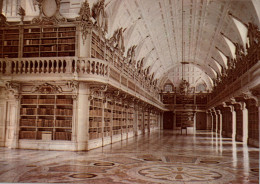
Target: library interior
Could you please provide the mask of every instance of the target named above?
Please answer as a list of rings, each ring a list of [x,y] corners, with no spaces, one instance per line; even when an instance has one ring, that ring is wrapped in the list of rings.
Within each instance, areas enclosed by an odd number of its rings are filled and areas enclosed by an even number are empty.
[[[140,183],[144,184],[161,183],[192,184],[259,183],[259,135],[260,113],[260,0],[0,0],[0,183]]]

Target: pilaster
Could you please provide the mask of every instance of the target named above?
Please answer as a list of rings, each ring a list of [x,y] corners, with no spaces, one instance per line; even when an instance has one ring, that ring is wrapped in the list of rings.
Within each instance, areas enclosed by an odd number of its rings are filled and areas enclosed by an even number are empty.
[[[78,118],[77,127],[77,150],[86,150],[88,149],[89,131],[89,101],[91,97],[90,94],[90,90],[89,86],[85,83],[81,82],[80,84],[79,82],[78,101],[78,110],[77,114]]]

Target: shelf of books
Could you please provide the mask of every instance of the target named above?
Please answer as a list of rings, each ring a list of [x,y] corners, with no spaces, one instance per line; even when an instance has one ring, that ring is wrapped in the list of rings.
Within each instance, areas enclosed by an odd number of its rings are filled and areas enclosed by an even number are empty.
[[[102,99],[95,97],[94,98],[90,100],[89,115],[89,140],[91,140],[101,138],[103,137],[103,133],[102,116]]]
[[[91,57],[93,58],[104,59],[105,55],[105,45],[104,41],[101,40],[98,35],[94,32],[92,32],[91,47]]]
[[[120,135],[121,137],[122,129],[122,118],[123,120],[122,105],[120,103],[116,103],[114,104],[113,113],[113,122],[112,133],[113,137],[115,135]]]
[[[129,105],[127,110],[127,114],[128,122],[127,120],[128,131],[128,137],[132,137],[134,134],[134,107],[130,106]]]
[[[73,100],[71,95],[22,95],[21,101],[20,118],[20,133],[19,138],[22,139],[50,140],[64,140],[71,141],[72,127],[73,105]]]
[[[106,56],[105,60],[111,63],[113,62],[113,52],[109,46],[106,46]]]
[[[149,119],[148,111],[145,111],[144,114],[144,130],[147,131],[148,131],[148,127]]]
[[[137,126],[138,134],[142,133],[143,127],[142,128],[143,120],[143,114],[142,110],[139,110],[138,113],[138,122]]]
[[[127,126],[127,105],[123,104],[122,105],[122,117],[121,121],[122,133],[122,139],[126,139],[127,137],[127,131],[128,133]]]
[[[151,130],[157,128],[158,128],[158,123],[159,119],[158,121],[158,115],[154,112],[153,111],[150,115],[150,128]]]
[[[24,28],[23,39],[23,57],[50,57],[71,56],[75,56],[76,31],[76,27],[45,27],[41,28],[37,27],[39,28]]]
[[[0,30],[0,57],[3,58],[18,58],[19,54],[19,29],[2,29],[4,30]]]
[[[106,137],[111,136],[111,132],[112,122],[111,117],[112,119],[112,103],[111,101],[107,101],[106,104],[105,108],[104,109],[104,127],[103,131],[104,133],[104,137]]]

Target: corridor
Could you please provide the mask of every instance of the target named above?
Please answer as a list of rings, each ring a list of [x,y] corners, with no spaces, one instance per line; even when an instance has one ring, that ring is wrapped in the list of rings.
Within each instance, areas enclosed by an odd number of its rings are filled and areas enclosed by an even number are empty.
[[[215,134],[207,132],[197,132],[197,136],[189,135],[178,135],[171,132],[173,131],[156,131],[149,134],[143,135],[100,148],[85,152],[22,150],[16,149],[0,148],[0,182],[27,183],[100,183],[104,184],[111,183],[174,183],[178,184],[183,183],[211,184],[238,183],[259,183],[259,149],[244,145],[240,142],[235,142],[228,138],[222,138]]]

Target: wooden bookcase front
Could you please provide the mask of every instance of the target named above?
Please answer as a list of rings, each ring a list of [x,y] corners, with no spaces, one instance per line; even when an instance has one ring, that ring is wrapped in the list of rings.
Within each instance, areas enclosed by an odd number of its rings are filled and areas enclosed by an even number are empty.
[[[71,141],[72,128],[73,106],[73,100],[71,95],[44,95],[22,95],[21,101],[20,118],[20,129],[19,138],[22,139],[47,140],[64,140]]]

